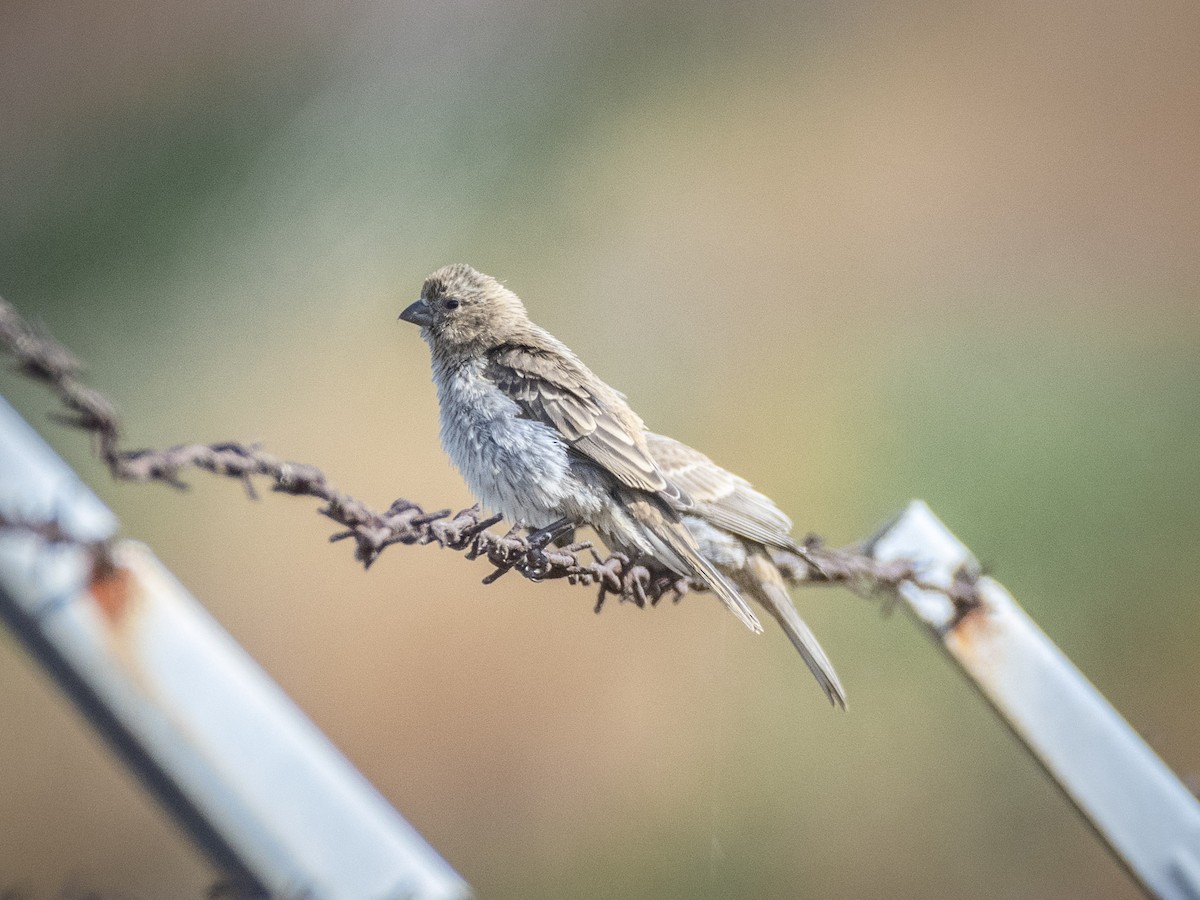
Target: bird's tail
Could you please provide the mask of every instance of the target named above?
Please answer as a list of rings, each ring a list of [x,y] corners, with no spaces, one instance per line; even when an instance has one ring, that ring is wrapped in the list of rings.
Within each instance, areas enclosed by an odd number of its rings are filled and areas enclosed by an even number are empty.
[[[678,573],[701,581],[721,599],[730,610],[755,634],[764,631],[757,617],[735,587],[700,551],[695,539],[673,512],[645,497],[626,497],[624,508],[638,524],[646,541],[652,545],[653,554],[657,560]]]
[[[750,577],[747,592],[765,608],[778,622],[807,665],[832,704],[846,709],[846,695],[832,664],[821,647],[816,637],[795,609],[780,572],[774,563],[762,552],[754,552],[747,561],[747,573]]]

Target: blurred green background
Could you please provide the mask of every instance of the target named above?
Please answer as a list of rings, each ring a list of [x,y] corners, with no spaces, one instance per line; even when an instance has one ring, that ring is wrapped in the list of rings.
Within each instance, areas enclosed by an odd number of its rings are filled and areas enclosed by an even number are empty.
[[[463,260],[508,282],[541,321],[631,399],[650,426],[699,447],[773,496],[798,524],[838,544],[862,537],[914,495],[927,499],[1178,773],[1200,773],[1195,544],[1200,531],[1200,8],[1193,3],[503,3],[499,4],[6,3],[0,17],[0,293],[71,346],[123,410],[133,446],[244,438],[325,469],[340,487],[381,507],[402,494],[432,508],[471,502],[440,450],[426,348],[396,317],[432,268]],[[650,611],[614,605],[593,617],[590,591],[509,579],[482,589],[483,567],[433,549],[395,548],[365,575],[306,500],[246,501],[238,484],[195,474],[191,492],[110,483],[81,437],[47,422],[48,395],[8,374],[0,387],[117,511],[129,536],[145,539],[484,898],[1134,897],[1135,888],[1043,775],[909,620],[839,591],[796,596],[850,691],[850,712],[833,714],[781,633],[755,639],[706,596]],[[41,898],[80,888],[128,898],[199,897],[216,876],[10,638],[0,634],[0,886]]]

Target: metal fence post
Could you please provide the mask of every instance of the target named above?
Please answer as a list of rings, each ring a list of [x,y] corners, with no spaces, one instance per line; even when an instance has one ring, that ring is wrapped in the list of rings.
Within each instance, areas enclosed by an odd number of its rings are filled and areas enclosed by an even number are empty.
[[[981,605],[961,615],[945,594],[904,582],[900,592],[909,609],[958,665],[1138,881],[1153,895],[1171,900],[1200,899],[1200,802],[997,582],[985,576],[977,584]],[[915,501],[873,541],[873,554],[880,560],[910,559],[922,564],[922,577],[931,585],[948,586],[962,566],[979,570],[971,552],[940,522],[923,502]]]
[[[61,533],[56,539],[19,526],[0,529],[0,615],[169,810],[218,864],[260,894],[310,898],[456,900],[470,896],[466,884],[384,799],[153,555],[145,545],[122,541],[103,553],[95,543],[109,541],[116,530],[116,519],[22,418],[0,397],[0,510],[9,521],[50,524]]]

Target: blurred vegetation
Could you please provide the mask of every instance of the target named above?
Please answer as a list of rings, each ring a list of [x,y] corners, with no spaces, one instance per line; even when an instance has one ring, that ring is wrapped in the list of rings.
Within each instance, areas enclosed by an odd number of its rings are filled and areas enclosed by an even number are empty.
[[[698,446],[775,497],[798,525],[838,543],[862,537],[914,495],[926,498],[1179,773],[1200,772],[1192,544],[1200,530],[1200,193],[1193,156],[1200,139],[1200,12],[1193,5],[783,4],[543,4],[273,5],[218,2],[150,10],[131,3],[7,5],[0,15],[0,294],[47,325],[88,363],[92,380],[122,405],[133,443],[260,438],[272,452],[321,465],[344,489],[382,505],[403,494],[433,507],[471,502],[440,452],[425,347],[395,317],[433,267],[460,259],[502,278],[524,297],[533,314],[627,394],[651,426]],[[1,389],[180,576],[483,897],[1136,897],[1133,886],[1037,769],[912,626],[848,595],[814,592],[797,598],[850,690],[850,713],[833,715],[780,634],[754,641],[705,597],[648,612],[614,607],[593,618],[587,593],[562,585],[478,584],[479,569],[430,550],[398,549],[364,576],[308,508],[280,497],[249,505],[237,486],[194,478],[190,493],[108,484],[80,440],[47,424],[45,397],[10,375]],[[200,896],[215,876],[5,635],[0,643],[0,885],[40,898],[83,883],[107,896]]]

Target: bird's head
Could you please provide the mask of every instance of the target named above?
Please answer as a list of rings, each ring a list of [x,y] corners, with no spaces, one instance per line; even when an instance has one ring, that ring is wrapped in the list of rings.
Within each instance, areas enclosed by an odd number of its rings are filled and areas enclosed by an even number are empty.
[[[453,264],[438,269],[425,280],[419,298],[400,314],[401,319],[421,327],[423,336],[435,350],[450,352],[479,352],[505,343],[528,322],[526,311],[519,298],[495,279],[464,264]]]

